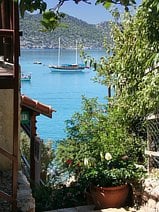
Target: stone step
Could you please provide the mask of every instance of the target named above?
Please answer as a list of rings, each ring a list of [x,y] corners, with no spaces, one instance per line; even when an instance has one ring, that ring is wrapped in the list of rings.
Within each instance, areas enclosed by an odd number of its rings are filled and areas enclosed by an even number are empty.
[[[54,210],[48,211],[44,211],[47,212],[129,212],[127,211],[134,212],[148,212],[143,209],[145,208],[141,208],[140,210],[137,210],[133,208],[126,209],[122,208],[116,209],[118,208],[111,208],[98,210],[94,210],[95,206],[93,205],[89,205],[85,206],[80,206],[73,208],[67,208]],[[148,211],[151,212],[153,211]]]

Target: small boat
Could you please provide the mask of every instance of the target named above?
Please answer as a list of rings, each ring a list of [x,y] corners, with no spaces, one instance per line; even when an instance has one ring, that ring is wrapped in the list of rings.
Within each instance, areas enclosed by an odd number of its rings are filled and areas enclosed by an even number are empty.
[[[76,43],[76,63],[74,64],[64,64],[60,65],[60,56],[61,52],[60,37],[59,39],[58,55],[58,64],[56,65],[49,65],[49,68],[53,69],[52,70],[52,72],[74,72],[74,73],[78,72],[82,72],[83,69],[88,68],[83,64],[78,64],[77,60],[78,56],[77,40]]]
[[[21,81],[30,81],[31,79],[31,74],[26,74],[22,73],[21,76]]]
[[[41,64],[43,63],[39,61],[35,61],[32,63],[37,64]]]

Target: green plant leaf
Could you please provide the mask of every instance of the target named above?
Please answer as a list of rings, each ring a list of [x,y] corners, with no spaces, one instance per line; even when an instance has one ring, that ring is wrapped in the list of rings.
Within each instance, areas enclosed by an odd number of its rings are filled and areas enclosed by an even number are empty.
[[[109,9],[112,5],[112,3],[110,2],[105,2],[103,6],[107,9]]]

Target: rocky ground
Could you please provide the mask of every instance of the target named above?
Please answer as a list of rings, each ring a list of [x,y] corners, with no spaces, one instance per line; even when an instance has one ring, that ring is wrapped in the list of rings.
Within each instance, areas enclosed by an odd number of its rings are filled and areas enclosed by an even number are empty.
[[[30,186],[25,176],[25,174],[24,176],[20,170],[18,173],[18,185],[17,200],[17,204],[18,208],[17,211],[28,212],[34,212],[35,206],[35,201],[32,197]],[[9,195],[12,195],[12,171],[0,171],[0,191],[1,191]],[[0,212],[12,212],[12,205],[8,202],[2,198],[0,198]]]
[[[11,171],[6,171],[4,172],[0,171],[0,190],[7,193],[7,194],[11,195],[12,187],[12,178]],[[7,212],[11,211],[11,206],[8,202],[3,200],[3,199],[0,198],[0,212]]]
[[[139,209],[133,208],[122,208],[116,209],[118,208],[113,208],[98,210],[94,210],[95,206],[93,205],[81,206],[73,208],[69,208],[54,210],[49,211],[52,212],[100,212],[128,212],[126,211],[135,212],[159,212],[159,176],[155,177],[150,177],[146,179],[144,183],[144,187],[142,195],[142,207],[138,208]],[[11,171],[6,171],[4,172],[0,171],[0,190],[7,193],[7,194],[11,195],[12,187],[12,178]],[[0,200],[0,212],[11,212],[11,205],[6,201],[4,201],[1,197]],[[18,182],[18,187],[21,185],[21,188],[26,188],[20,191],[24,194],[27,186],[27,188],[27,193],[28,191],[28,184],[26,187],[26,184],[24,187],[24,183],[20,183],[19,179]],[[23,196],[18,191],[18,195]],[[31,201],[31,207],[33,205],[33,201]],[[30,192],[29,194],[29,198],[31,196]],[[26,180],[21,180],[24,181]]]

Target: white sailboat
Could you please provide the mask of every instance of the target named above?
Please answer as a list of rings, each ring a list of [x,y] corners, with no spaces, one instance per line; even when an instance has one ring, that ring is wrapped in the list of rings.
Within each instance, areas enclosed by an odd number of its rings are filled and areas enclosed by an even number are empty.
[[[52,70],[52,72],[58,71],[62,72],[60,71],[66,72],[70,71],[75,72],[80,72],[84,69],[86,68],[84,64],[78,64],[78,51],[77,40],[76,43],[76,58],[75,62],[76,60],[75,64],[64,64],[60,65],[61,50],[61,46],[60,39],[59,37],[59,41],[58,54],[58,61],[57,65],[49,65],[49,68],[53,69]]]

